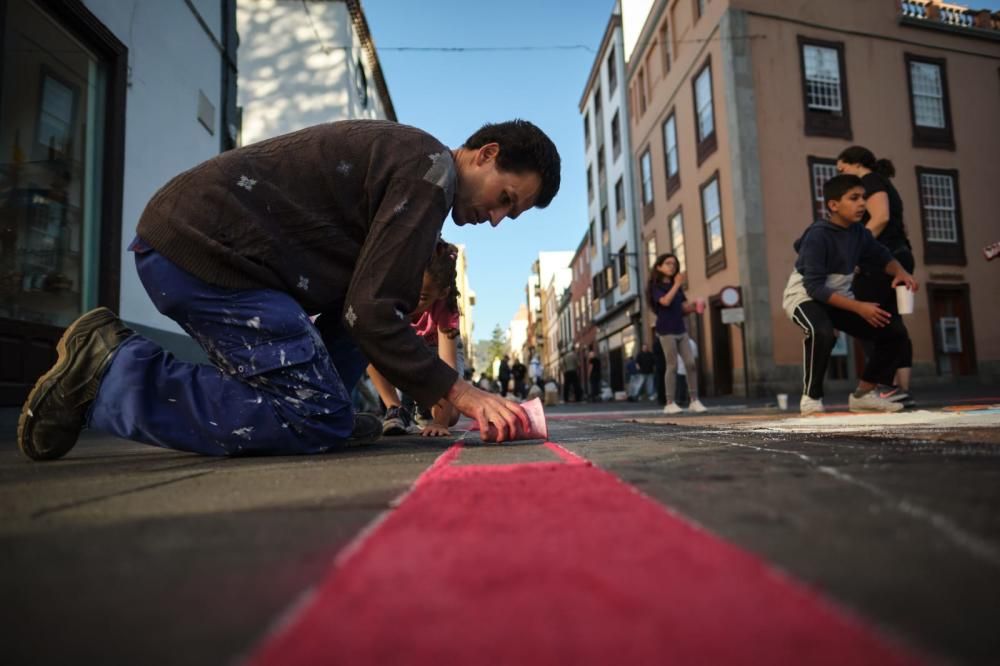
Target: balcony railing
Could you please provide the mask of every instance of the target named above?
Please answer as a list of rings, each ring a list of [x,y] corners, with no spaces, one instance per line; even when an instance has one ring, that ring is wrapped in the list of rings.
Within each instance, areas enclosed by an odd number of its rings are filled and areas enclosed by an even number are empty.
[[[934,0],[899,0],[900,17],[909,21],[926,21],[930,24],[945,27],[965,29],[974,29],[1000,32],[1000,12],[992,13],[987,10],[974,10],[961,5],[938,2]]]

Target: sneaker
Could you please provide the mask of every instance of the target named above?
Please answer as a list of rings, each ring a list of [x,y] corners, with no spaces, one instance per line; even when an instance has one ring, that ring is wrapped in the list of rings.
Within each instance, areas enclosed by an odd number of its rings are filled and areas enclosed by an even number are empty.
[[[804,416],[816,413],[823,413],[825,409],[822,398],[816,399],[804,394],[800,401],[800,414]]]
[[[917,404],[913,395],[911,391],[907,390],[905,399],[900,401],[902,405],[906,408],[910,409],[915,408]]]
[[[893,402],[904,402],[910,397],[907,391],[898,386],[879,385],[875,390],[877,391],[877,395],[881,398],[889,400]]]
[[[404,407],[394,406],[387,409],[385,416],[382,421],[382,434],[388,436],[397,436],[407,434],[408,429],[412,423],[412,418],[409,411]]]
[[[681,413],[685,410],[675,403],[671,402],[666,405],[662,410],[664,414],[677,414]]]
[[[873,389],[859,396],[852,392],[849,398],[849,411],[854,412],[896,412],[903,409],[903,404],[881,397],[875,389]]]
[[[354,424],[351,436],[344,442],[348,446],[358,446],[370,444],[378,440],[383,433],[383,424],[381,419],[374,414],[362,412],[354,414]]]
[[[694,412],[700,413],[708,411],[707,409],[700,400],[696,398],[697,399],[692,400],[689,406],[689,409]]]
[[[22,408],[18,423],[17,436],[18,446],[24,455],[34,460],[52,460],[62,457],[73,448],[84,425],[86,412],[96,396],[100,382],[117,347],[133,333],[109,308],[102,307],[87,312],[71,323],[57,343],[57,360],[53,367],[37,381]]]

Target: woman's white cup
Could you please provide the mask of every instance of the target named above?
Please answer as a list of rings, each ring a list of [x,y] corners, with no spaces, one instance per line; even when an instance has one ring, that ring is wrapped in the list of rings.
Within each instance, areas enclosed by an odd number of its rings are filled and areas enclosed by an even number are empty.
[[[778,405],[779,409],[784,411],[788,409],[788,394],[783,393],[779,393],[777,396]]]
[[[900,315],[912,314],[914,309],[914,293],[905,285],[896,285],[896,292],[897,308]]]

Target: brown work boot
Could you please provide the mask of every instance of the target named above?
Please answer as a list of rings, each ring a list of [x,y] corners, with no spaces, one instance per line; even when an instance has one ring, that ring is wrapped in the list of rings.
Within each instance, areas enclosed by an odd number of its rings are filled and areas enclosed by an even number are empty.
[[[17,439],[20,450],[28,457],[35,460],[52,460],[62,457],[73,448],[82,429],[87,409],[96,396],[100,381],[112,357],[112,352],[133,332],[108,308],[100,307],[82,315],[67,328],[57,344],[58,356],[55,365],[36,382],[24,405],[18,422]]]

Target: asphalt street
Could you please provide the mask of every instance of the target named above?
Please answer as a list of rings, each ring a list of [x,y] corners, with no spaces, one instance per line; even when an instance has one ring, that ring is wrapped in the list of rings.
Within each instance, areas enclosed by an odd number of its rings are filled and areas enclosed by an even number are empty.
[[[393,508],[411,485],[456,439],[391,438],[364,449],[314,457],[207,459],[89,434],[61,461],[39,464],[22,459],[14,442],[15,411],[0,411],[0,504],[4,517],[0,533],[0,627],[4,664],[120,663],[169,664],[227,664],[247,656],[329,570],[339,552]],[[852,424],[849,417],[801,424],[772,408],[729,406],[704,416],[665,417],[646,405],[614,405],[550,407],[550,439],[603,468],[693,523],[760,558],[867,621],[881,633],[934,660],[963,664],[998,663],[1000,654],[1000,441],[994,409],[965,412],[935,410],[915,423]],[[486,446],[470,438],[462,462],[488,465],[548,459],[551,455],[538,441]]]

